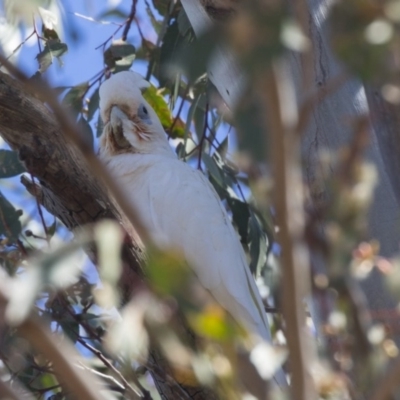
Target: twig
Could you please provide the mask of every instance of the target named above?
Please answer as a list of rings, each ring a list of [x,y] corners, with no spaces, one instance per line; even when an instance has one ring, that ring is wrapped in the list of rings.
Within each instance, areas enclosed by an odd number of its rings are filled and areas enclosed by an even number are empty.
[[[132,0],[132,5],[130,13],[128,18],[126,22],[125,23],[125,27],[123,31],[122,38],[123,41],[126,41],[132,22],[133,21],[135,17],[136,11],[137,0]]]
[[[85,342],[85,341],[78,337],[77,339],[79,343],[80,343],[102,361],[104,365],[114,372],[122,382],[125,389],[129,390],[137,398],[137,393],[129,383],[124,377],[119,370],[115,368],[113,364],[105,357],[103,353],[89,344]],[[151,400],[150,393],[141,385],[139,381],[134,382],[139,388],[142,392],[144,398]]]
[[[291,387],[293,398],[300,400],[311,400],[317,398],[308,368],[310,356],[307,352],[304,334],[305,328],[305,311],[303,305],[303,298],[307,295],[306,290],[310,276],[306,246],[303,244],[304,227],[302,183],[300,159],[300,139],[295,133],[294,129],[296,125],[296,108],[294,90],[290,81],[287,65],[282,61],[276,61],[270,70],[264,71],[257,82],[261,98],[267,111],[268,116],[265,125],[269,122],[264,131],[272,133],[272,147],[267,149],[271,152],[274,174],[274,183],[276,218],[279,229],[278,237],[282,248],[282,267],[283,276],[282,280],[283,292],[282,307],[286,325],[286,334],[290,356],[290,362],[292,374]]]

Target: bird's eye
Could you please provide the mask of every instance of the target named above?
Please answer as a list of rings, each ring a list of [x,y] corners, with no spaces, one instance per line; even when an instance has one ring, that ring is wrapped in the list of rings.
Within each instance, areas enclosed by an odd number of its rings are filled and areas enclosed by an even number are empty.
[[[142,104],[141,104],[138,109],[138,117],[142,119],[146,124],[151,124],[151,118],[149,114],[149,112],[146,106]]]

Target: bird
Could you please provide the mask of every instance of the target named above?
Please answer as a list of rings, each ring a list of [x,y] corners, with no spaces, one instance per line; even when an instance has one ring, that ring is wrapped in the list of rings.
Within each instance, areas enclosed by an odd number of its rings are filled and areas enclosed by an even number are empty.
[[[139,74],[133,71],[123,71],[113,75],[102,83],[99,90],[100,103],[100,115],[105,127],[100,142],[99,154],[111,174],[125,191],[134,208],[142,218],[142,222],[153,242],[161,248],[170,248],[179,250],[197,277],[200,283],[233,318],[263,340],[272,343],[269,324],[261,297],[247,263],[247,259],[238,235],[218,195],[203,172],[195,169],[187,163],[179,159],[169,143],[167,136],[155,111],[142,95],[142,91],[149,87],[150,83]]]

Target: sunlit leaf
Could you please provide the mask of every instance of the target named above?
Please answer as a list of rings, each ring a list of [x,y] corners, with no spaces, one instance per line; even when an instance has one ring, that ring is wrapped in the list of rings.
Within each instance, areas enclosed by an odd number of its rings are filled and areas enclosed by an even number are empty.
[[[121,40],[115,40],[111,45],[104,53],[104,63],[115,73],[125,70],[128,70],[131,66],[135,57],[136,53],[136,49],[133,45]]]
[[[25,172],[25,168],[19,160],[18,155],[15,151],[7,150],[0,150],[0,178],[7,178],[15,176]]]
[[[160,120],[163,127],[168,133],[170,137],[174,138],[183,137],[184,135],[184,125],[183,120],[179,119],[173,124],[174,120],[171,113],[167,103],[164,98],[160,91],[154,86],[151,86],[142,93],[147,102],[150,104],[157,114]]]

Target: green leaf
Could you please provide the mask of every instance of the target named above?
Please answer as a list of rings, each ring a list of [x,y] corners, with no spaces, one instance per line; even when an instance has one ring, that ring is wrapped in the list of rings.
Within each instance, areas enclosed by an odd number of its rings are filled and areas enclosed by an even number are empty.
[[[25,168],[19,160],[18,155],[15,151],[7,150],[0,150],[0,178],[7,178],[15,176],[25,172]]]
[[[128,70],[131,66],[135,58],[136,50],[134,46],[124,41],[120,40],[115,40],[111,45],[104,53],[104,63],[115,73],[125,70]]]
[[[61,42],[58,40],[48,40],[43,51],[39,53],[36,57],[39,63],[39,72],[44,73],[52,63],[54,57],[60,60],[60,57],[67,52],[68,48],[66,44]]]
[[[89,86],[89,82],[84,82],[69,90],[65,96],[62,102],[63,105],[69,108],[74,114],[75,115],[80,113],[82,109],[82,105],[83,97],[87,91]]]
[[[232,219],[238,230],[242,243],[247,244],[249,235],[249,222],[250,214],[249,205],[246,203],[237,199],[228,196],[227,201],[232,212]]]
[[[158,78],[161,86],[165,87],[169,87],[169,85],[173,85],[176,82],[171,82],[171,75],[168,70],[172,64],[176,64],[176,60],[182,49],[185,45],[185,40],[179,33],[178,24],[175,19],[167,28],[163,40],[160,51],[159,64],[160,62],[160,72]]]
[[[174,58],[174,63],[180,71],[182,71],[188,78],[190,82],[195,82],[196,80],[207,72],[207,66],[210,58],[216,47],[217,43],[216,37],[218,37],[217,32],[213,29],[212,29],[196,39],[192,41],[190,37],[183,38],[179,34],[180,39],[179,46],[175,51]]]
[[[177,120],[172,128],[172,132],[170,128],[172,125],[174,120],[171,113],[167,103],[159,90],[155,86],[151,86],[145,90],[144,89],[143,95],[146,100],[156,112],[160,120],[163,127],[172,138],[183,138],[184,134],[184,127],[185,125],[181,119]]]
[[[57,221],[55,218],[54,221],[52,225],[48,227],[47,232],[49,240],[50,239],[53,237],[56,231],[57,225]]]
[[[250,241],[249,245],[250,255],[250,270],[255,276],[259,276],[266,264],[268,247],[267,244],[267,235],[263,230],[255,214],[251,213],[249,224],[249,235]]]
[[[202,159],[208,171],[211,176],[219,186],[221,188],[225,189],[227,186],[225,182],[224,181],[223,175],[215,160],[206,153],[202,153]]]
[[[8,237],[11,242],[15,242],[21,232],[22,227],[19,219],[22,214],[22,210],[16,210],[12,204],[7,200],[0,191],[0,235]]]
[[[95,113],[99,107],[99,89],[97,88],[93,93],[89,101],[88,109],[88,113],[87,117],[88,121],[91,121]]]

